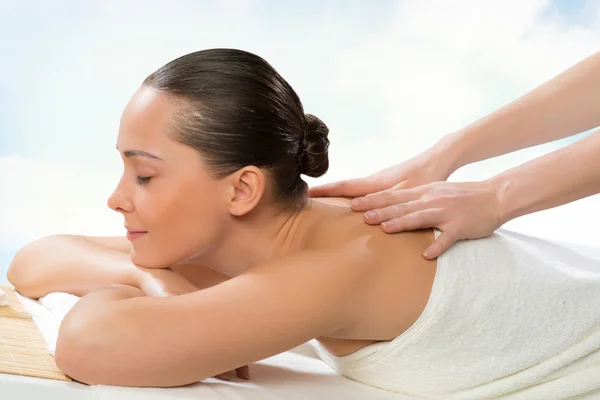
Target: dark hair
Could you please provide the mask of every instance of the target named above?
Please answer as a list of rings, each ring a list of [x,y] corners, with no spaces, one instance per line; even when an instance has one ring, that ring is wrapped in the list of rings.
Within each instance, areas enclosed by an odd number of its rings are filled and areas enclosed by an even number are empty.
[[[282,206],[301,207],[305,202],[307,186],[299,174],[315,177],[323,175],[328,169],[328,128],[320,119],[310,114],[305,114],[300,99],[292,88],[269,63],[260,57],[245,51],[233,49],[209,49],[188,54],[173,60],[155,71],[144,80],[144,85],[172,95],[182,101],[181,111],[175,116],[173,133],[174,139],[199,151],[216,177],[224,177],[250,164],[271,171],[274,194]]]

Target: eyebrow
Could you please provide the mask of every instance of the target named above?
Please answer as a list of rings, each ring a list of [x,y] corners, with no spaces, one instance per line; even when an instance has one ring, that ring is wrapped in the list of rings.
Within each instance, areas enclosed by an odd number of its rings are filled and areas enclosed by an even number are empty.
[[[162,159],[157,156],[142,150],[127,150],[123,152],[123,153],[125,157],[130,158],[128,157],[140,156],[149,158],[164,161]],[[118,151],[118,147],[116,147],[117,149]]]

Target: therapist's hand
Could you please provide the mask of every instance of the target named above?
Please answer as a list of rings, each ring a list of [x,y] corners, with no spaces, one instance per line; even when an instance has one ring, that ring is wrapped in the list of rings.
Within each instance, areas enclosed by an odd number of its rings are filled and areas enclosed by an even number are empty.
[[[457,241],[463,239],[474,239],[488,236],[503,223],[500,202],[494,185],[487,181],[454,183],[445,181],[456,169],[451,158],[454,154],[450,139],[441,141],[431,148],[411,159],[366,177],[340,181],[314,187],[309,190],[309,197],[354,197],[350,205],[354,211],[364,212],[364,222],[374,225],[380,224],[384,232],[391,233],[436,227],[443,233],[422,253],[426,259],[433,259],[439,256]]]
[[[380,224],[383,231],[389,233],[435,227],[443,232],[422,254],[428,259],[436,258],[459,240],[483,238],[489,236],[504,223],[501,205],[495,185],[491,181],[469,182],[442,182],[435,182],[409,189],[397,188],[362,198],[358,203],[354,198],[353,210],[365,212],[364,217],[367,224]]]
[[[437,181],[445,181],[454,171],[442,155],[446,152],[434,147],[408,160],[365,177],[339,181],[321,185],[310,188],[308,192],[308,197],[356,197],[372,195],[385,190],[407,189]]]

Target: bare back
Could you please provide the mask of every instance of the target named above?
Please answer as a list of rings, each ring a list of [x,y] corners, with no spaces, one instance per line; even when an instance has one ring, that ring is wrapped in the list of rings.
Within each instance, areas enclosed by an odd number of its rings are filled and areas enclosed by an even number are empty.
[[[331,248],[341,246],[361,237],[368,238],[369,265],[363,265],[370,270],[362,288],[356,294],[360,297],[356,311],[356,325],[317,339],[333,355],[342,356],[347,355],[375,342],[391,340],[404,332],[419,318],[429,299],[437,266],[437,260],[425,260],[421,254],[434,239],[433,229],[428,229],[389,234],[382,232],[379,226],[369,226],[363,220],[362,213],[353,212],[349,206],[350,199],[336,198],[330,198],[313,201],[314,213],[319,216],[311,235],[312,239],[310,246],[317,248]]]

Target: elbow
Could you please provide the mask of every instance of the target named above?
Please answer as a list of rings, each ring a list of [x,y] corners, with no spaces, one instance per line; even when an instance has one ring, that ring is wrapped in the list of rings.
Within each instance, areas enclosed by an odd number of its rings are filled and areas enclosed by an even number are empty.
[[[86,365],[84,361],[86,356],[82,350],[85,346],[81,342],[81,338],[77,336],[74,332],[66,331],[63,328],[58,336],[55,353],[55,361],[58,368],[65,374],[73,379],[82,383],[93,384],[93,383],[89,378],[89,371],[86,371]]]
[[[6,277],[8,281],[21,295],[35,299],[39,298],[46,294],[41,291],[41,284],[46,280],[41,270],[49,255],[44,251],[50,245],[46,242],[55,236],[55,235],[39,239],[28,244],[18,250],[8,268]]]
[[[58,340],[55,355],[55,361],[58,368],[66,375],[78,382],[90,385],[103,384],[103,383],[110,384],[98,379],[98,374],[90,367],[93,359],[85,350],[85,345],[77,338],[70,338],[74,340]]]
[[[58,334],[55,352],[55,361],[58,368],[68,376],[79,382],[91,385],[113,385],[126,386],[130,372],[119,367],[124,364],[121,355],[123,348],[119,349],[111,338],[110,332],[114,329],[116,321],[112,307],[102,307],[93,303],[85,304],[84,298],[68,312],[61,323]]]
[[[101,363],[101,354],[99,354],[98,346],[94,346],[94,342],[97,342],[98,335],[102,335],[100,331],[94,331],[95,323],[91,319],[82,315],[75,310],[71,310],[65,317],[61,323],[57,340],[55,352],[55,361],[58,368],[66,375],[79,382],[91,385],[104,383],[99,374],[98,363]]]
[[[32,297],[31,295],[34,291],[35,279],[33,279],[31,272],[28,267],[31,263],[32,254],[31,247],[32,243],[18,250],[8,268],[6,277],[10,284],[21,294],[28,297]]]

